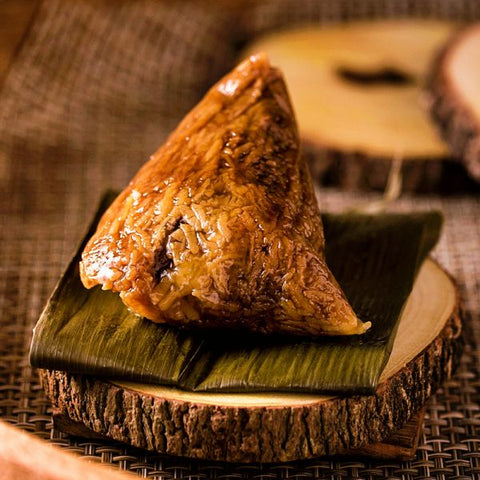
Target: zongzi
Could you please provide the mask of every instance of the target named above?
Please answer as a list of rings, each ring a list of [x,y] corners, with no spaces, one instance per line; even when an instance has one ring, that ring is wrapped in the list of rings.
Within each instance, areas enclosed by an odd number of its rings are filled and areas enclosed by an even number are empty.
[[[240,328],[263,333],[289,333],[299,335],[342,335],[362,333],[370,326],[357,318],[325,262],[322,222],[306,165],[299,152],[299,140],[294,115],[281,73],[270,65],[266,55],[252,56],[223,78],[183,120],[161,148],[147,162],[104,214],[95,233],[84,249],[80,266],[82,282],[88,288],[98,285],[120,293],[123,302],[133,311],[155,322],[198,327]]]

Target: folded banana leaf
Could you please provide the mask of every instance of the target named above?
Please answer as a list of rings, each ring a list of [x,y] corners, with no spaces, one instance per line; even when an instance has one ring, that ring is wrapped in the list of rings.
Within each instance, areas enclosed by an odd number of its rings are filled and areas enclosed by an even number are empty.
[[[363,336],[329,337],[314,340],[296,337],[267,337],[228,331],[191,331],[153,323],[128,311],[117,294],[98,288],[86,290],[79,279],[78,264],[85,240],[61,279],[35,327],[30,353],[31,365],[38,367],[140,382],[174,386],[187,390],[225,392],[269,391],[356,394],[372,394],[390,354],[399,318],[420,266],[438,239],[443,219],[438,212],[366,215],[352,213],[323,215],[327,262],[359,317],[372,323],[371,329]],[[113,199],[112,193],[104,198],[86,240],[92,234],[101,214]]]

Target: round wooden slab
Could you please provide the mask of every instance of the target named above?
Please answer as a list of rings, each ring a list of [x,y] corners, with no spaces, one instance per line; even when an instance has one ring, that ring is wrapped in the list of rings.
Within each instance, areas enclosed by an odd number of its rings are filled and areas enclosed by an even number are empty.
[[[432,95],[430,106],[433,118],[437,121],[441,131],[454,155],[462,160],[472,177],[480,182],[480,24],[476,24],[462,31],[449,42],[438,59],[430,79],[430,86]]]
[[[181,391],[172,388],[104,380],[56,371],[40,370],[47,397],[53,402],[55,412],[83,424],[98,434],[142,448],[168,454],[215,460],[242,462],[260,461],[265,462],[290,461],[340,453],[346,450],[381,441],[399,428],[424,405],[425,401],[451,373],[459,357],[461,324],[458,293],[453,281],[435,262],[429,260],[423,265],[402,316],[392,353],[375,394],[370,396],[339,397],[298,394],[204,394]]]
[[[284,73],[296,112],[300,132],[313,173],[317,180],[337,183],[345,189],[384,189],[392,159],[403,159],[404,190],[433,190],[440,184],[445,161],[450,155],[446,145],[437,133],[423,104],[422,88],[433,58],[457,27],[453,22],[425,20],[388,20],[384,21],[354,22],[340,25],[304,27],[271,33],[249,45],[244,55],[260,51],[266,52],[274,65],[278,65]]]

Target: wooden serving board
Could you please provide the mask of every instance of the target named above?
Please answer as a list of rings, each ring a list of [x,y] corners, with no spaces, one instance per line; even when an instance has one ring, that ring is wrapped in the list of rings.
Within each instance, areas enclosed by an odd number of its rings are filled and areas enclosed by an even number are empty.
[[[433,260],[427,260],[423,265],[402,315],[392,353],[375,394],[368,396],[338,397],[301,394],[254,393],[250,394],[193,393],[166,387],[122,382],[47,370],[40,371],[44,388],[53,405],[58,425],[79,432],[78,426],[83,425],[99,435],[146,449],[167,454],[214,460],[242,462],[268,462],[289,461],[343,453],[383,441],[400,429],[424,406],[426,400],[445,379],[449,378],[459,358],[461,325],[459,295],[453,280]],[[363,455],[372,451],[356,450]]]
[[[296,112],[305,153],[315,179],[323,183],[338,185],[347,190],[385,189],[393,160],[402,160],[403,191],[435,191],[439,189],[462,188],[469,178],[451,158],[451,154],[430,120],[424,100],[424,82],[432,62],[440,49],[459,26],[451,21],[399,19],[394,20],[359,21],[322,26],[304,26],[268,33],[249,44],[241,56],[261,51],[268,53],[273,65],[279,66],[284,73]]]
[[[480,23],[476,23],[461,31],[447,43],[434,65],[429,81],[430,93],[430,111],[442,134],[454,155],[461,160],[470,174],[476,181],[480,183],[480,71],[478,67],[480,60]]]

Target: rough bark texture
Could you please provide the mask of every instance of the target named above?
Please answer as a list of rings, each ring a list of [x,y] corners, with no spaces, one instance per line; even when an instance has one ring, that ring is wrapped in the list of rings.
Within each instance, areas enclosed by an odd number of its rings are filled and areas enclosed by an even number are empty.
[[[310,167],[312,177],[319,185],[338,186],[347,191],[381,191],[385,189],[392,162],[390,158],[379,158],[359,153],[325,149],[310,143],[306,143],[303,148],[304,154]],[[439,158],[430,160],[406,159],[402,166],[402,192],[432,193],[452,193],[478,190],[478,186],[468,175],[463,166],[451,158]]]
[[[469,106],[463,102],[457,96],[449,84],[448,77],[448,57],[453,54],[456,47],[460,42],[468,41],[468,29],[461,32],[452,39],[441,52],[435,62],[428,80],[429,102],[430,113],[454,156],[461,160],[471,177],[480,183],[480,125],[473,117],[469,110]]]
[[[445,379],[450,378],[461,352],[459,301],[453,313],[436,339],[402,369],[381,385],[375,395],[337,398],[304,406],[272,407],[233,407],[178,401],[145,395],[99,379],[56,371],[41,370],[40,374],[47,396],[52,402],[57,415],[63,415],[76,422],[80,422],[98,434],[145,449],[174,455],[234,462],[266,462],[289,461],[341,453],[348,449],[382,441],[405,424],[409,418],[423,406],[426,400]]]
[[[361,456],[384,460],[388,459],[406,461],[414,458],[417,448],[425,414],[425,408],[423,408],[409,419],[405,425],[383,441],[379,442],[355,449],[349,449],[341,453],[346,456]],[[86,427],[84,423],[72,420],[64,413],[60,410],[54,409],[52,413],[54,428],[58,430],[74,436],[100,440],[105,440],[109,438],[104,435],[98,434]]]

